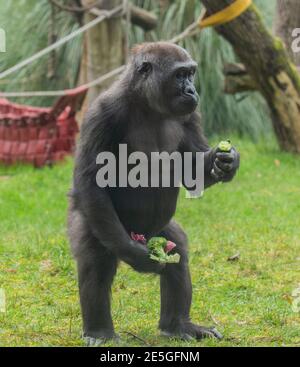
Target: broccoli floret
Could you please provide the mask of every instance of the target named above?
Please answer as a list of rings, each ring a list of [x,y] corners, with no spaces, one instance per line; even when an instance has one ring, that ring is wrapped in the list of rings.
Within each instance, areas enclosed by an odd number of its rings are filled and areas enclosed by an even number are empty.
[[[161,263],[179,263],[180,259],[180,255],[179,254],[169,255],[168,254],[176,245],[171,241],[169,241],[166,239],[162,237],[154,237],[149,240],[147,244],[150,252],[150,258]]]
[[[221,141],[218,145],[218,150],[222,152],[230,152],[231,148],[232,148],[232,144],[231,144],[230,140],[226,140],[228,141]]]

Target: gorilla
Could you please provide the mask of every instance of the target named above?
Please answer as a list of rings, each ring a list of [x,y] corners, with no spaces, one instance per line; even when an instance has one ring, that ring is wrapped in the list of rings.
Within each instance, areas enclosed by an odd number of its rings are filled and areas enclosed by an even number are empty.
[[[95,100],[87,112],[82,128],[76,154],[73,181],[70,197],[68,220],[68,230],[72,251],[77,263],[80,300],[83,322],[83,336],[89,346],[117,336],[115,332],[111,315],[110,296],[112,283],[120,260],[125,262],[138,272],[153,273],[160,275],[160,292],[161,302],[159,328],[162,335],[184,339],[200,339],[206,337],[222,338],[221,334],[214,328],[204,327],[193,323],[190,318],[190,310],[192,298],[192,287],[188,261],[187,237],[184,231],[172,218],[175,212],[179,188],[174,186],[168,187],[102,187],[97,186],[96,177],[99,167],[96,162],[97,155],[101,152],[113,152],[116,156],[119,144],[127,144],[128,153],[138,151],[147,154],[151,152],[191,152],[194,160],[195,152],[204,152],[204,188],[220,182],[228,182],[233,178],[239,166],[239,153],[233,148],[228,152],[221,152],[216,148],[210,148],[200,126],[200,117],[196,110],[199,98],[194,85],[194,76],[197,65],[185,49],[165,41],[156,43],[145,43],[134,47],[126,69],[117,82]],[[130,232],[144,235],[147,240],[155,236],[164,237],[176,244],[175,252],[180,253],[180,262],[176,264],[161,264],[150,259],[147,246],[131,238]]]

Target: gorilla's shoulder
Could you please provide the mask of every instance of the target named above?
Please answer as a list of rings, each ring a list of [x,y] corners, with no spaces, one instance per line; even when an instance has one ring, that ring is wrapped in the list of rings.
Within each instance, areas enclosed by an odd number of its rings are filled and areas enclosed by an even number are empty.
[[[123,100],[117,96],[114,97],[107,91],[96,98],[92,103],[87,112],[83,123],[83,127],[90,128],[94,126],[98,128],[104,127],[107,125],[111,127],[116,125],[122,121],[126,115],[126,104],[124,104]]]

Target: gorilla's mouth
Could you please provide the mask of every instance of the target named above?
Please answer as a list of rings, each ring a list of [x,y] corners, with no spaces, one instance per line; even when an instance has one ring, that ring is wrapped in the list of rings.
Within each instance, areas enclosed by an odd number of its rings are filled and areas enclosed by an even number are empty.
[[[198,98],[195,96],[191,96],[181,95],[173,101],[172,105],[172,110],[175,115],[182,116],[188,114],[189,114],[195,111],[198,104]]]
[[[192,111],[197,107],[199,100],[199,99],[198,95],[182,94],[180,98],[180,100],[181,104],[187,108],[191,108],[192,110]]]
[[[188,102],[189,103],[194,103],[198,104],[198,97],[197,95],[183,94],[182,96],[184,101]]]

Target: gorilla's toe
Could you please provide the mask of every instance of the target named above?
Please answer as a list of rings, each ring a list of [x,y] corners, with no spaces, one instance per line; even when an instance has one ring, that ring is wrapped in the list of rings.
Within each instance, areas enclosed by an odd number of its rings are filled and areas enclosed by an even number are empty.
[[[179,325],[181,326],[177,328],[175,328],[171,331],[167,330],[161,330],[161,334],[162,336],[171,338],[175,338],[187,341],[194,340],[192,339],[200,340],[204,338],[214,338],[220,340],[223,338],[222,334],[214,327],[205,327],[188,322],[183,325]]]
[[[96,347],[101,345],[105,343],[108,339],[102,338],[85,337],[83,339],[87,347]]]
[[[197,340],[200,340],[204,338],[214,338],[220,340],[223,338],[222,334],[214,327],[209,328],[196,325],[193,325],[193,326],[195,330],[195,336]]]
[[[102,345],[111,340],[119,341],[120,339],[118,335],[112,332],[109,333],[105,332],[100,332],[98,333],[92,333],[92,335],[84,335],[83,338],[84,341],[86,346],[91,347],[97,347]]]

